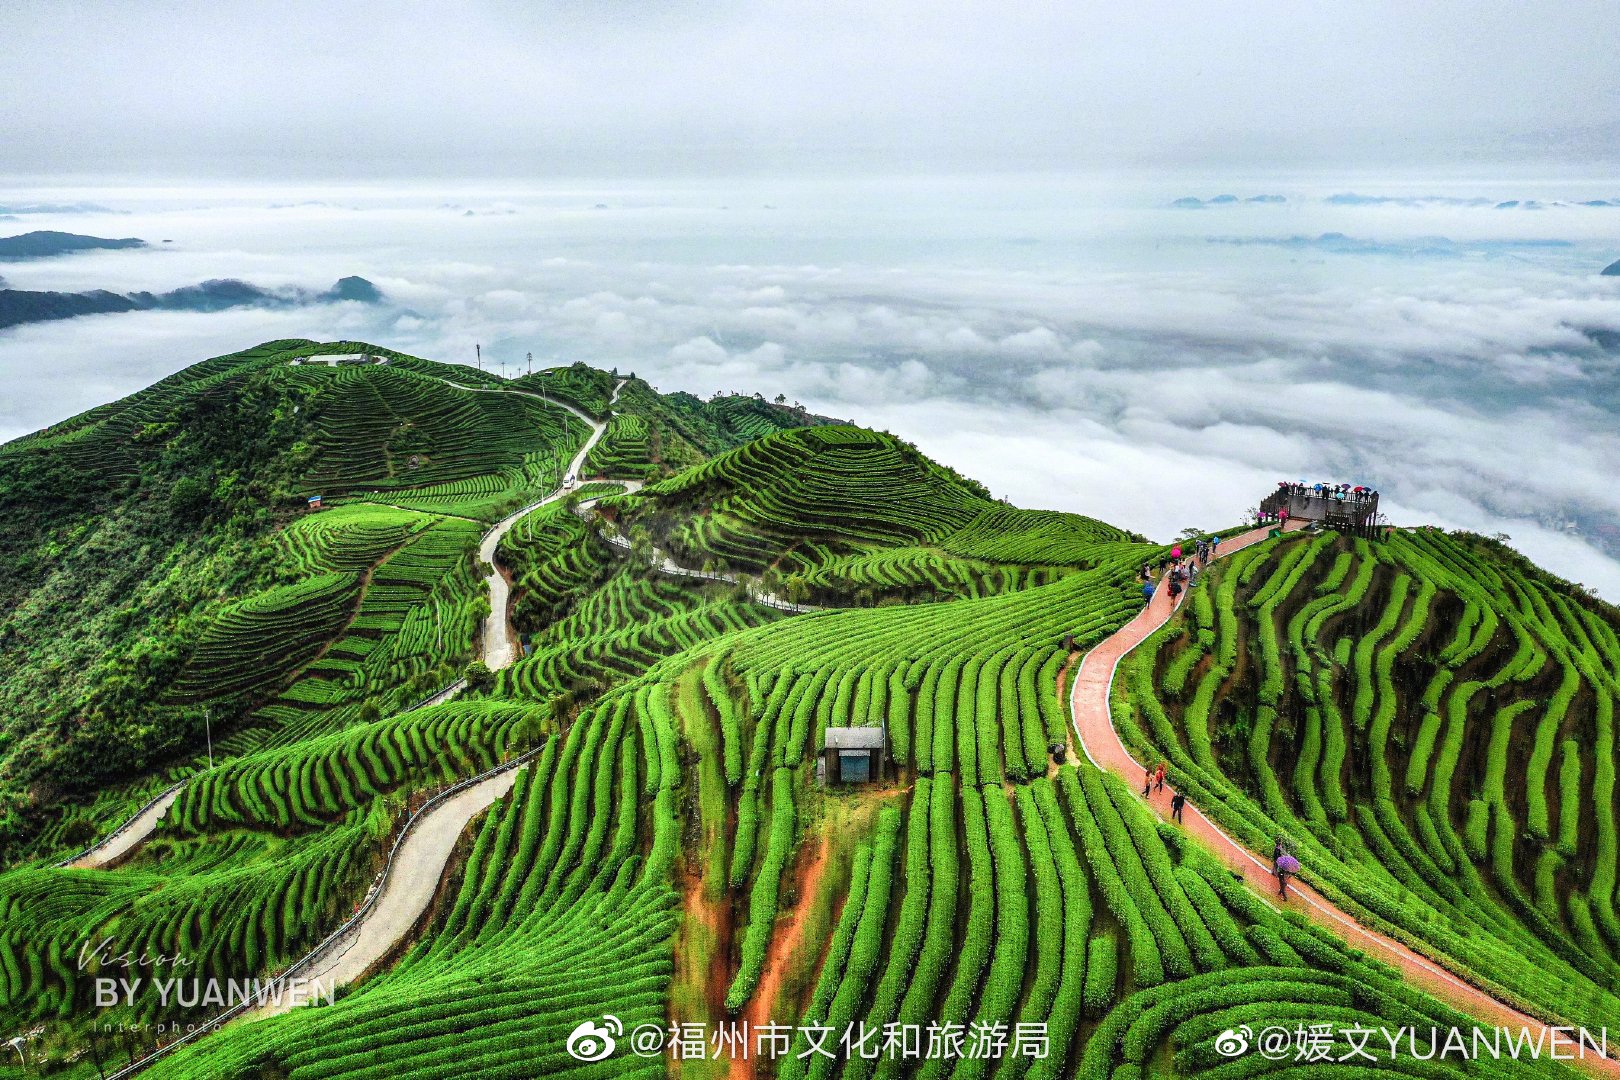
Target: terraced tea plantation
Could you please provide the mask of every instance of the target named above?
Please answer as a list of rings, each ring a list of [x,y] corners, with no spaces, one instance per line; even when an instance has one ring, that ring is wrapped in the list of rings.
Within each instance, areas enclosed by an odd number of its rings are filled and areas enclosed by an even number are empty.
[[[1143,606],[1141,567],[1168,557],[1164,546],[1090,518],[1013,507],[897,439],[754,396],[661,395],[641,380],[576,364],[505,381],[361,344],[281,341],[198,365],[146,391],[0,449],[0,505],[32,509],[2,541],[0,649],[19,675],[1,695],[5,865],[0,871],[0,1033],[18,1037],[0,1074],[72,1078],[718,1077],[993,1078],[1576,1076],[1614,1063],[1551,1059],[1542,1024],[1620,1029],[1614,758],[1620,613],[1482,538],[1405,528],[1373,540],[1295,532],[1255,541],[1207,568],[1179,610]],[[1262,857],[1283,837],[1321,903],[1280,902],[1264,870],[1237,875],[1140,785],[1095,766],[1070,707],[1082,656],[1160,610],[1168,618],[1113,676],[1111,722],[1141,761],[1167,761],[1170,786]],[[277,983],[278,973],[337,969],[356,956],[331,1004],[249,1011],[212,1030],[225,1002],[163,993],[161,978]],[[1430,1037],[1520,1016],[1544,1052],[1482,1057],[1441,1053]],[[1449,974],[1445,985],[1346,942],[1356,923]],[[379,364],[303,364],[318,353],[380,355]],[[108,1005],[97,979],[143,977]],[[59,609],[79,582],[89,616]],[[109,478],[73,489],[92,458]]]
[[[1325,536],[1239,554],[1120,682],[1121,707],[1148,757],[1167,756],[1177,781],[1256,847],[1284,834],[1299,846],[1314,882],[1369,922],[1386,928],[1455,972],[1496,987],[1505,998],[1604,1023],[1619,1017],[1620,926],[1615,917],[1614,703],[1619,642],[1613,611],[1550,579],[1492,541],[1414,529],[1377,544]]]
[[[991,501],[980,486],[938,466],[891,436],[847,426],[821,426],[765,437],[612,503],[629,528],[642,528],[684,563],[768,574],[790,599],[869,604],[890,595],[925,600],[977,596],[1049,582],[1074,568],[1090,567],[1115,554],[1140,560],[1131,536],[1103,523],[1068,515],[1024,511]]]

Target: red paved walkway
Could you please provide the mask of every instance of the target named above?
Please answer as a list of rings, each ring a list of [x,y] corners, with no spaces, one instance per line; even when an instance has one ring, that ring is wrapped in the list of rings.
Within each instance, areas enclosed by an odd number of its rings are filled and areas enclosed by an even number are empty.
[[[1114,728],[1110,713],[1110,689],[1118,662],[1168,620],[1173,610],[1167,587],[1161,582],[1151,602],[1127,625],[1091,650],[1082,661],[1071,691],[1072,717],[1081,748],[1093,764],[1122,775],[1128,784],[1141,784],[1145,767],[1133,759]],[[1332,926],[1350,945],[1400,968],[1409,981],[1489,1025],[1537,1032],[1545,1025],[1507,1005],[1393,939],[1361,925],[1306,884],[1290,881],[1290,903],[1303,903],[1315,920]],[[1245,876],[1268,901],[1277,903],[1270,863],[1243,848],[1188,801],[1184,810],[1184,828],[1229,867]],[[1270,529],[1262,528],[1222,541],[1219,554],[1223,557],[1267,538]],[[1159,816],[1169,818],[1171,791],[1167,783],[1166,790],[1152,794],[1148,804]],[[1620,1076],[1620,1060],[1593,1057],[1585,1060],[1599,1074]]]

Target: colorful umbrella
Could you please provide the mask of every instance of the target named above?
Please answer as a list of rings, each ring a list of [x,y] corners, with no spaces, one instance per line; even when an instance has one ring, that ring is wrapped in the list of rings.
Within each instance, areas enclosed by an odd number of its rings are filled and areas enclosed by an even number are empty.
[[[1291,873],[1297,873],[1300,869],[1300,863],[1295,857],[1289,854],[1283,854],[1277,861],[1277,869],[1282,872]]]

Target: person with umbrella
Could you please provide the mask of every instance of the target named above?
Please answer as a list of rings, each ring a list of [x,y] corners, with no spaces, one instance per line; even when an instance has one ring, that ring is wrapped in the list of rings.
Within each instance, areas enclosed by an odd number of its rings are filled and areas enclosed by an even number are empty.
[[[1278,881],[1280,898],[1287,900],[1287,886],[1288,876],[1299,873],[1300,865],[1299,860],[1283,849],[1280,840],[1275,849],[1278,853],[1275,858],[1275,871]]]

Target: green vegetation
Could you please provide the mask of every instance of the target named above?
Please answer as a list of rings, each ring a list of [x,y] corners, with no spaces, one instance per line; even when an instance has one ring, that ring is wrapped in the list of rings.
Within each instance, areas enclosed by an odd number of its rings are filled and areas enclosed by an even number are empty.
[[[724,567],[765,576],[788,598],[822,604],[871,603],[883,598],[932,599],[975,597],[1048,583],[1076,568],[1090,568],[1116,556],[1139,554],[1127,533],[1076,515],[1019,510],[990,500],[982,487],[937,465],[891,436],[845,426],[819,426],[764,437],[630,496],[608,501],[629,529],[641,528],[683,565]]]
[[[619,379],[577,364],[506,384],[484,373],[414,358],[364,343],[285,340],[198,363],[129,398],[93,410],[0,448],[0,611],[0,658],[14,674],[0,690],[0,856],[10,860],[75,844],[115,818],[84,816],[86,803],[121,810],[130,800],[103,797],[108,784],[135,783],[149,772],[194,766],[210,717],[216,741],[230,755],[284,745],[414,703],[454,679],[470,659],[488,600],[481,595],[475,546],[488,523],[554,489],[587,431],[583,421],[534,393],[550,394],[601,415]],[[630,383],[619,424],[651,433],[646,449],[679,445],[678,458],[695,460],[746,438],[730,410]],[[380,364],[304,363],[311,356],[356,353],[383,358]],[[650,461],[625,460],[623,475],[646,475]],[[779,426],[795,422],[790,411],[767,407]],[[322,495],[323,509],[305,509],[312,495]],[[532,608],[539,589],[521,590]],[[645,647],[622,652],[645,660]]]
[[[599,1064],[570,1057],[565,1042],[580,1021],[612,1014],[625,1025],[773,1020],[808,1025],[1044,1025],[1048,1053],[961,1060],[809,1056],[761,1066],[761,1076],[966,1078],[1317,1075],[1338,1066],[1223,1056],[1215,1038],[1242,1025],[1448,1026],[1470,1022],[1305,915],[1270,903],[1077,752],[1063,695],[1074,659],[1140,611],[1139,567],[1165,549],[1088,517],[1013,508],[898,440],[754,397],[659,395],[643,382],[573,364],[509,382],[352,343],[279,342],[198,365],[146,391],[0,449],[0,502],[18,524],[0,534],[0,649],[17,674],[0,694],[0,777],[8,868],[0,873],[0,1030],[44,1029],[29,1051],[43,1074],[83,1080],[152,1046],[153,1036],[96,1027],[205,1019],[141,991],[130,1004],[98,1009],[77,954],[86,941],[194,959],[205,976],[262,978],[300,956],[359,906],[410,810],[449,785],[522,755],[514,787],[468,828],[418,929],[333,1005],[232,1024],[155,1063],[148,1076],[191,1079],[666,1075],[670,1063],[621,1052]],[[1614,715],[1620,620],[1486,540],[1417,531],[1381,543],[1301,536],[1257,545],[1212,568],[1175,619],[1122,667],[1114,688],[1122,734],[1253,849],[1293,837],[1311,882],[1344,907],[1524,1010],[1594,1026],[1618,1017]],[[49,867],[178,779],[188,780],[161,824],[124,863],[95,871]],[[499,672],[485,668],[478,634],[489,609],[479,538],[514,514],[493,559],[510,580],[518,656]],[[882,728],[887,756],[873,785],[818,784],[828,729]],[[607,544],[605,531],[826,609],[790,617],[739,585],[668,574]],[[582,474],[651,483],[636,493],[596,481],[545,503],[586,434],[580,419],[540,394],[608,423]],[[1437,1059],[1396,1069],[1414,1076],[1554,1074],[1560,1065]],[[315,351],[383,355],[387,365],[293,364]],[[727,1062],[685,1063],[692,1079],[727,1072]],[[198,771],[208,717],[218,765]],[[599,516],[581,519],[575,503],[604,495]],[[420,704],[465,675],[454,701]]]
[[[660,473],[671,473],[700,463],[713,456],[756,439],[785,430],[816,426],[834,422],[797,407],[767,403],[762,396],[718,395],[706,401],[686,393],[660,394],[632,375],[621,391],[615,414],[636,415],[646,424],[645,438],[648,460],[657,465]]]
[[[647,421],[641,416],[634,413],[622,413],[611,417],[605,437],[592,451],[586,460],[583,471],[586,475],[609,475],[619,477],[641,478],[658,475],[660,469],[653,459],[649,442]]]
[[[514,380],[511,385],[515,388],[537,392],[572,405],[589,415],[599,419],[606,417],[614,387],[619,380],[616,372],[605,372],[577,362],[569,366],[546,369]]]
[[[348,623],[360,594],[359,580],[352,574],[322,572],[294,584],[274,587],[222,611],[206,628],[168,692],[173,701],[187,701],[229,697],[279,681],[308,662]]]
[[[1296,842],[1307,880],[1365,921],[1533,1014],[1597,1026],[1620,1017],[1620,924],[1615,919],[1614,658],[1620,655],[1620,618],[1578,590],[1533,571],[1500,545],[1478,538],[1416,529],[1377,545],[1337,538],[1299,539],[1242,554],[1208,583],[1221,617],[1210,626],[1195,604],[1191,623],[1178,619],[1124,669],[1115,687],[1128,732],[1146,754],[1170,760],[1172,781],[1257,851],[1281,834]]]

